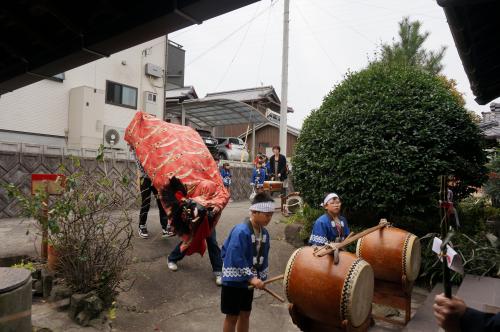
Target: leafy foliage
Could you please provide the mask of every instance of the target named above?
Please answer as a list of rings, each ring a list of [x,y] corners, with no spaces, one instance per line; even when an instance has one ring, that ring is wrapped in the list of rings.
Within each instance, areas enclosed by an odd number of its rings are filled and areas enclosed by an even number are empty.
[[[431,73],[436,74],[440,73],[443,68],[442,61],[446,49],[443,45],[439,51],[429,51],[423,48],[423,45],[429,36],[429,32],[421,32],[422,23],[419,21],[410,21],[408,17],[404,17],[399,23],[399,40],[390,44],[382,44],[381,48],[380,61],[387,64],[391,64],[411,66],[418,66]]]
[[[311,233],[315,221],[324,213],[323,209],[312,207],[306,203],[303,208],[289,218],[289,223],[299,223],[303,225],[303,226],[300,232],[300,235],[303,240],[308,240]]]
[[[135,202],[127,186],[129,182],[128,177],[112,180],[107,171],[106,161],[101,148],[96,163],[102,163],[104,172],[95,171],[91,172],[84,171],[78,158],[71,158],[69,167],[61,166],[59,172],[64,173],[71,173],[66,179],[64,192],[45,207],[46,192],[41,191],[33,195],[23,193],[12,184],[6,186],[8,193],[20,202],[24,215],[41,221],[43,217],[40,212],[44,206],[48,211],[49,240],[57,252],[58,262],[58,272],[73,291],[83,293],[95,290],[106,303],[110,305],[121,284],[126,278],[125,271],[131,260],[130,254],[132,234],[132,219],[130,209]]]
[[[487,195],[491,197],[492,202],[494,207],[500,207],[500,157],[497,152],[488,166],[489,172],[488,176],[488,180],[485,184],[484,189]]]
[[[483,197],[481,198],[469,197],[461,202],[456,206],[460,221],[460,229],[456,232],[451,241],[454,249],[459,253],[464,263],[464,271],[468,274],[498,277],[500,272],[500,250],[485,236],[491,231],[486,221],[492,219],[497,219],[500,215],[500,209],[491,206],[487,198]],[[436,254],[432,251],[432,241],[435,236],[439,237],[439,234],[433,233],[429,233],[421,238],[422,248],[422,260],[421,273],[419,277],[419,283],[427,285],[431,287],[437,282],[441,282],[442,278],[442,265],[438,259]],[[460,284],[462,280],[462,276],[453,272],[451,280],[456,284]]]
[[[29,270],[30,272],[34,272],[36,269],[33,263],[33,262],[30,261],[26,262],[25,263],[23,259],[20,263],[15,264],[10,267],[13,268],[23,268]]]
[[[438,184],[437,177],[442,174],[454,174],[453,190],[456,200],[466,197],[486,180],[486,156],[482,149],[482,138],[478,127],[442,80],[416,67],[400,66],[387,66],[378,62],[357,73],[349,73],[344,81],[333,89],[325,98],[320,108],[312,113],[305,121],[298,140],[294,160],[294,185],[302,194],[306,202],[314,206],[318,204],[325,193],[335,191],[342,197],[346,215],[351,223],[372,224],[382,217],[388,218],[390,222],[404,218],[414,218],[428,221],[438,215],[437,202]]]

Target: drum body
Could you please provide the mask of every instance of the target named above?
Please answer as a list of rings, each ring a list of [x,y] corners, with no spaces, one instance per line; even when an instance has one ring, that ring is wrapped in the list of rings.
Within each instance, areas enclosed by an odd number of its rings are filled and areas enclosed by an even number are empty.
[[[421,248],[419,239],[413,234],[398,228],[392,227],[384,227],[361,238],[357,243],[356,253],[357,257],[362,258],[371,265],[374,271],[375,279],[399,283],[406,283],[402,276],[405,276],[407,282],[413,282],[418,276],[421,260]]]
[[[280,181],[264,181],[263,187],[265,191],[274,192],[280,192],[282,189],[282,185],[284,184]]]
[[[344,320],[348,320],[352,326],[357,327],[363,324],[370,315],[373,295],[374,283],[373,271],[370,265],[353,254],[345,252],[340,252],[339,263],[335,266],[332,254],[321,257],[313,256],[313,247],[304,247],[295,251],[290,258],[287,265],[283,282],[284,290],[288,299],[301,314],[313,320],[327,325],[341,327]]]

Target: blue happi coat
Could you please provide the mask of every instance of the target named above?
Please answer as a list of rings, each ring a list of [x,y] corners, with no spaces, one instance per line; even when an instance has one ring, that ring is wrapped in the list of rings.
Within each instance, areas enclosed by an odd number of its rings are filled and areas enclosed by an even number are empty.
[[[222,168],[220,170],[221,178],[222,176],[224,186],[229,187],[231,183],[231,179],[232,175],[230,171],[228,169]]]
[[[262,227],[262,246],[264,246],[262,252],[263,262],[259,271],[256,271],[253,264],[254,260],[254,255],[252,241],[252,233],[246,222],[235,226],[230,233],[229,237],[225,241],[222,247],[221,256],[223,260],[222,277],[222,281],[223,285],[227,286],[243,288],[248,287],[250,281],[254,276],[262,280],[266,280],[268,272],[268,257],[270,246],[270,240],[268,231]]]
[[[342,233],[343,234],[339,235],[336,227],[332,223],[333,221],[329,215],[325,213],[321,216],[315,221],[311,235],[309,241],[309,245],[317,245],[319,246],[329,242],[335,242],[338,236],[340,241],[342,241],[348,236],[350,231],[348,225],[346,218],[344,216],[340,216],[340,223],[342,227]]]
[[[258,187],[262,187],[266,179],[266,169],[264,168],[254,168],[252,174],[251,183],[257,186]]]

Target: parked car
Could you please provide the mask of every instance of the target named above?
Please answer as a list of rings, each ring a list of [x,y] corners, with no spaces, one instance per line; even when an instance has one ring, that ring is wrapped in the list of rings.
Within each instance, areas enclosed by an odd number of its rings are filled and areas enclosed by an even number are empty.
[[[215,160],[218,160],[218,149],[217,144],[218,142],[216,138],[214,138],[210,131],[201,129],[197,129],[195,130],[199,133],[205,144]]]
[[[217,138],[218,144],[217,146],[219,158],[225,160],[244,161],[248,161],[249,155],[246,145],[240,138],[232,137],[223,137]]]

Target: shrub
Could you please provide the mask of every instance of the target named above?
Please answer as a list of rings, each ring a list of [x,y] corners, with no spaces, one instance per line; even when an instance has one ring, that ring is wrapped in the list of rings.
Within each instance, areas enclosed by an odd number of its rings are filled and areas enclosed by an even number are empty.
[[[468,274],[495,277],[498,277],[500,265],[500,251],[489,242],[485,235],[484,231],[479,232],[467,235],[463,232],[456,232],[451,241],[454,249],[461,257],[464,264],[464,272]],[[421,284],[428,285],[431,289],[436,282],[442,282],[442,264],[438,258],[437,254],[432,251],[432,244],[434,236],[440,237],[438,233],[430,233],[421,238],[422,250],[422,259],[421,272],[418,282]],[[451,271],[451,280],[453,284],[459,285],[464,277],[456,272]]]
[[[29,262],[24,262],[24,260],[23,260],[19,263],[15,264],[10,267],[13,268],[23,268],[28,270],[31,272],[37,271],[36,270],[36,269],[33,263],[34,262],[27,261]]]
[[[58,258],[57,272],[74,292],[83,293],[95,290],[108,306],[110,305],[121,284],[126,278],[125,272],[131,260],[130,254],[131,242],[133,231],[131,225],[132,220],[129,209],[135,202],[127,188],[129,179],[125,178],[112,180],[107,171],[106,162],[103,158],[102,150],[96,161],[102,165],[105,172],[85,172],[81,167],[79,159],[73,157],[70,166],[72,173],[67,177],[64,193],[53,199],[48,208],[49,241],[55,248]],[[35,195],[26,195],[13,185],[8,185],[7,189],[10,195],[16,198],[20,201],[25,216],[40,219],[40,212],[41,202],[44,198],[42,192]],[[70,171],[62,165],[59,172],[66,173]]]
[[[489,172],[488,176],[488,180],[484,186],[485,193],[491,198],[493,206],[500,207],[500,157],[497,151],[491,161],[488,165]]]
[[[413,67],[384,66],[376,63],[357,73],[351,73],[325,97],[322,105],[305,120],[297,144],[294,159],[294,185],[302,194],[306,202],[312,205],[318,204],[325,192],[335,191],[340,194],[347,209],[346,214],[354,224],[373,225],[382,216],[392,221],[412,218],[416,220],[433,219],[432,226],[437,223],[438,176],[442,174],[453,174],[455,178],[453,189],[456,201],[466,196],[486,180],[485,155],[482,149],[482,138],[478,127],[440,78]]]
[[[289,217],[289,222],[294,223],[299,223],[303,226],[300,232],[300,237],[305,241],[309,239],[314,223],[324,212],[324,210],[320,208],[314,208],[307,204],[304,204],[304,207],[295,214]]]
[[[464,263],[464,269],[465,273],[495,277],[500,270],[500,250],[497,248],[487,239],[486,234],[491,231],[486,221],[494,218],[500,215],[500,209],[491,206],[489,200],[485,197],[469,197],[460,202],[456,207],[457,213],[459,217],[460,227],[452,239],[453,248],[460,254]],[[432,250],[432,242],[434,237],[441,237],[436,233],[429,233],[421,238],[422,246],[422,261],[421,274],[419,278],[419,283],[425,284],[431,287],[436,282],[441,282],[442,278],[442,266],[436,255]],[[463,277],[456,273],[452,273],[452,282],[459,285]],[[454,220],[450,220],[450,224],[454,226]]]

